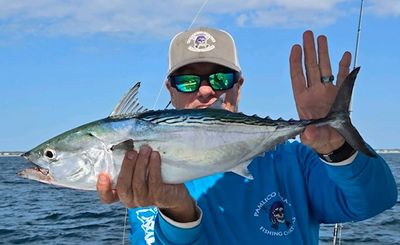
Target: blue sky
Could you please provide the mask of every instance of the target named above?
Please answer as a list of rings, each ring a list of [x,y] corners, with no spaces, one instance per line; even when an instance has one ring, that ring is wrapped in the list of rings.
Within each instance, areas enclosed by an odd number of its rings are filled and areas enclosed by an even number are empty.
[[[125,0],[114,1],[96,0],[89,1],[21,0],[12,1],[0,0],[0,150],[27,150],[53,136],[87,122],[106,117],[123,94],[137,81],[143,82],[139,97],[144,106],[152,108],[165,78],[169,40],[177,31],[187,30],[204,0],[131,1]],[[290,82],[288,58],[291,45],[301,42],[303,30],[311,29],[317,34],[326,34],[328,38],[334,73],[336,74],[338,61],[344,51],[354,52],[360,1],[340,0],[251,0],[243,1],[209,0],[193,26],[209,26],[226,30],[234,36],[245,78],[241,101],[240,110],[247,114],[269,115],[274,118],[297,118]],[[400,0],[370,0],[365,2],[358,63],[361,67],[353,97],[352,120],[368,143],[377,148],[399,148],[400,124],[399,96],[400,84]],[[169,99],[164,87],[155,108],[163,109]]]

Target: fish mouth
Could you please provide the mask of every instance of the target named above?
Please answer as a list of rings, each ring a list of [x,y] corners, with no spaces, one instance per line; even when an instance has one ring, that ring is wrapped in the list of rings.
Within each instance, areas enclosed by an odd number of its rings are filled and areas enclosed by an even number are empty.
[[[44,168],[36,164],[29,158],[30,154],[29,150],[20,156],[24,158],[28,161],[34,166],[31,168],[26,169],[18,173],[18,175],[23,176],[25,175],[25,173],[33,174],[38,175],[38,174],[43,176],[44,177],[49,177],[49,169]]]
[[[38,171],[42,174],[46,176],[50,175],[49,174],[49,170],[41,167],[35,164],[32,165],[34,165],[32,169],[35,171]]]
[[[33,163],[32,163],[34,166],[30,168],[25,169],[18,173],[18,175],[23,176],[25,176],[28,172],[29,176],[31,174],[39,175],[43,177],[50,177],[49,172],[49,170],[41,167]]]
[[[35,167],[25,169],[17,173],[17,175],[24,178],[38,181],[44,183],[51,184],[54,180],[52,176],[50,175],[48,170],[40,167],[38,166],[33,166]]]

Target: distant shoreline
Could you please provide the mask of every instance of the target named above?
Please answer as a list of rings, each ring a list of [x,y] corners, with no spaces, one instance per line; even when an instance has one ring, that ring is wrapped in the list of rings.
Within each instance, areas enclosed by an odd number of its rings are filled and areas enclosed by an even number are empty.
[[[0,152],[0,157],[16,157],[20,156],[25,152],[21,151],[3,151],[5,152]],[[398,154],[400,153],[400,149],[376,149],[376,152],[379,154]]]
[[[380,154],[384,154],[395,153],[400,153],[400,149],[376,149],[376,152]]]
[[[0,157],[13,157],[20,156],[25,152],[19,151],[11,151],[9,152],[0,152]]]

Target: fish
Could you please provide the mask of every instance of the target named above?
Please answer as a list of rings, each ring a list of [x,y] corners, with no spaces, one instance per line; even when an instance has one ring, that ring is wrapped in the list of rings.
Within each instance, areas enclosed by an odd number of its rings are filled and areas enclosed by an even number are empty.
[[[256,115],[251,116],[222,109],[223,99],[218,99],[211,108],[201,109],[180,109],[148,110],[139,104],[137,96],[140,83],[135,84],[120,101],[108,117],[75,128],[48,140],[22,155],[26,159],[33,163],[34,167],[23,170],[18,174],[26,178],[49,184],[83,190],[96,190],[96,183],[99,173],[106,173],[110,176],[114,189],[124,156],[128,149],[138,149],[143,145],[148,145],[161,156],[161,176],[165,183],[176,184],[217,173],[233,172],[249,179],[254,179],[247,167],[252,160],[275,148],[279,144],[296,137],[309,125],[321,126],[328,125],[336,129],[354,149],[371,157],[377,157],[376,153],[369,147],[351,122],[349,109],[355,81],[360,68],[358,66],[345,79],[328,114],[323,118],[304,120],[285,120],[281,118],[274,120],[269,117],[262,118]]]

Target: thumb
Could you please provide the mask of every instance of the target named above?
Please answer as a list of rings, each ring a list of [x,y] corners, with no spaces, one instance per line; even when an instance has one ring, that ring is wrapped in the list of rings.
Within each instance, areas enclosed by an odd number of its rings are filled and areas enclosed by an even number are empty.
[[[304,131],[303,131],[301,135],[301,139],[302,143],[303,143],[310,146],[319,138],[320,131],[319,133],[319,128],[313,125],[310,126],[307,126]]]
[[[307,145],[316,151],[316,152],[323,153],[325,149],[324,149],[326,145],[329,145],[329,127],[325,126],[318,127],[314,125],[313,125],[306,127],[306,128],[301,135],[301,139],[302,143]]]
[[[115,190],[112,190],[112,187],[111,182],[109,176],[105,173],[100,173],[97,181],[96,188],[101,201],[105,203],[111,203],[116,201],[119,200],[118,196]]]

